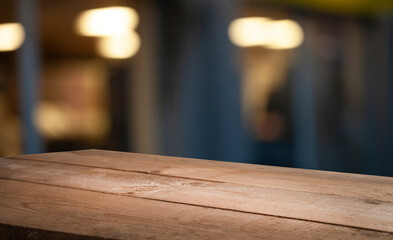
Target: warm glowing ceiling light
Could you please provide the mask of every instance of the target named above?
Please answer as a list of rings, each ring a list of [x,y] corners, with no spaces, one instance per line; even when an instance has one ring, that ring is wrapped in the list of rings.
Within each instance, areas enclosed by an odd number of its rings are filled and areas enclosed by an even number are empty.
[[[112,36],[117,35],[126,34],[135,29],[139,21],[139,17],[137,13],[134,9],[127,7],[110,7],[106,8],[102,8],[89,10],[83,12],[79,15],[76,20],[76,29],[79,34],[87,36]]]
[[[18,49],[22,44],[24,40],[25,34],[23,26],[19,23],[7,23],[3,24],[0,24],[0,51],[12,51]]]
[[[290,20],[281,20],[277,21],[271,22],[272,26],[270,29],[270,33],[272,37],[272,41],[267,45],[268,48],[275,49],[289,49],[297,47],[302,43],[304,38],[304,34],[302,29],[299,24],[294,21]]]
[[[97,50],[100,56],[107,58],[122,59],[129,58],[136,54],[139,49],[140,45],[140,39],[138,35],[134,30],[128,34],[108,37],[98,39]]]
[[[231,22],[229,26],[228,32],[230,40],[236,45],[242,47],[258,46],[266,44],[270,41],[270,37],[267,33],[268,28],[270,28],[270,19],[261,17],[251,17],[247,18],[243,18],[237,19]]]
[[[268,18],[258,17],[251,17],[247,18],[242,18],[234,20],[229,27],[228,32],[230,40],[236,45],[240,47],[263,46],[272,49],[288,49],[297,47],[303,42],[304,34],[302,29],[299,24],[291,20],[272,20]]]

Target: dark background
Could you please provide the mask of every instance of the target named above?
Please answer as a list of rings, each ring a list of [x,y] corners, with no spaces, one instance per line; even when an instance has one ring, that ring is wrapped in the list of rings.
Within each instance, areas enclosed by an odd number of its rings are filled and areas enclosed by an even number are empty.
[[[164,0],[106,1],[2,0],[0,4],[0,22],[26,22],[26,40],[22,48],[12,52],[0,52],[0,156],[94,148],[230,161],[393,176],[393,2],[368,0],[318,1],[300,0],[260,1],[222,0]],[[99,57],[95,51],[95,38],[79,36],[73,29],[74,19],[83,10],[116,5],[133,7],[141,17],[136,31],[141,39],[141,47],[135,56],[124,60],[112,60]],[[291,19],[299,23],[304,32],[304,41],[299,47],[287,50],[274,50],[262,47],[239,48],[231,43],[228,36],[228,25],[236,18],[251,16],[268,17],[274,19]],[[250,101],[244,100],[251,95],[255,97]]]

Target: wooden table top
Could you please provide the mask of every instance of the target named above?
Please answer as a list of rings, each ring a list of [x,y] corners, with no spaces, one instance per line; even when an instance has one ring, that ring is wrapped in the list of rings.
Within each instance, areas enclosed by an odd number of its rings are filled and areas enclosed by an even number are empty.
[[[393,178],[375,176],[234,163],[98,150],[83,150],[70,152],[50,153],[0,158],[0,239],[16,238],[79,239],[103,238],[124,239],[393,239]]]

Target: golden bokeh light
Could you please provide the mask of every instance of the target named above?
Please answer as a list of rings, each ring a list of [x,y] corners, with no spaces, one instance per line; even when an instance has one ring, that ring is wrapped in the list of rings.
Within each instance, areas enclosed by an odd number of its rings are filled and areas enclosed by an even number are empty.
[[[4,24],[0,24],[0,51],[12,51],[18,49],[23,43],[25,36],[25,32],[23,26],[19,23],[6,23]]]
[[[122,35],[126,34],[135,29],[139,21],[139,17],[137,12],[133,8],[125,7],[118,7],[111,7],[95,9],[88,10],[81,13],[76,19],[76,31],[80,34],[86,36],[93,36],[102,37],[118,35]]]
[[[242,18],[234,20],[229,26],[228,32],[230,40],[236,45],[242,47],[258,46],[263,45],[268,43],[270,36],[266,34],[267,30],[270,26],[270,19],[261,17],[250,17],[248,18]]]
[[[105,37],[98,39],[97,50],[100,56],[107,58],[118,59],[122,59],[129,58],[136,54],[140,47],[141,43],[139,35],[133,31],[128,34],[108,37]]]
[[[289,49],[298,47],[303,42],[304,38],[304,34],[302,29],[299,24],[292,20],[281,20],[277,21],[271,22],[272,26],[269,33],[272,37],[271,42],[267,44],[267,47],[273,49]]]
[[[262,46],[271,49],[289,49],[298,47],[303,42],[304,34],[302,29],[299,24],[292,20],[284,19],[286,20],[274,20],[262,17],[249,17],[247,18],[241,18],[233,20],[229,26],[228,33],[231,42],[237,46],[242,47]]]

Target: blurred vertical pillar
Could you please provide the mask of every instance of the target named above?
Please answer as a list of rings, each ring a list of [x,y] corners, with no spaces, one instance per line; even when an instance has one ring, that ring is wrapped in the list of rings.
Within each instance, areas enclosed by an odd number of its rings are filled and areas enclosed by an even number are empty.
[[[166,154],[191,157],[243,162],[250,161],[248,153],[248,145],[246,135],[241,116],[240,95],[240,79],[234,67],[235,63],[233,59],[234,46],[230,43],[227,32],[230,21],[234,18],[237,1],[233,0],[218,0],[214,1],[204,0],[188,0],[179,2],[174,8],[167,7],[167,17],[172,20],[177,17],[176,22],[167,21],[168,33],[177,34],[167,41],[166,56],[172,58],[172,64],[167,64],[168,68],[164,72],[172,79],[165,79],[165,85],[171,84],[171,96],[167,97],[167,102],[164,131],[165,142],[171,142],[166,147]],[[175,8],[181,8],[177,16],[172,15]]]
[[[230,41],[227,33],[230,22],[237,17],[236,12],[241,2],[237,0],[217,0],[213,6],[214,8],[213,16],[217,16],[210,31],[215,38],[214,45],[211,46],[213,51],[211,51],[212,56],[216,55],[217,59],[209,57],[211,66],[217,65],[217,75],[212,78],[217,79],[218,85],[218,104],[220,140],[219,141],[220,159],[227,161],[244,162],[252,163],[255,159],[251,159],[250,148],[250,140],[247,135],[245,125],[243,121],[241,107],[241,79],[235,67],[237,62],[235,59],[235,47]]]
[[[140,26],[138,29],[141,39],[141,48],[130,64],[134,64],[131,82],[129,85],[129,100],[132,104],[129,104],[130,120],[129,135],[132,139],[129,143],[129,148],[131,151],[145,153],[160,153],[159,138],[159,124],[158,87],[159,71],[158,62],[160,58],[160,39],[159,35],[160,27],[160,13],[157,8],[156,1],[145,0],[140,2],[139,12],[140,16]]]
[[[207,71],[211,78],[206,80],[215,82],[213,91],[210,90],[212,101],[217,101],[216,109],[211,109],[211,116],[217,116],[216,126],[211,126],[211,128],[217,127],[217,140],[213,139],[209,145],[214,145],[214,141],[218,141],[217,148],[217,159],[226,161],[247,162],[252,162],[249,153],[249,144],[242,118],[241,111],[241,80],[239,74],[234,67],[236,62],[235,59],[235,47],[230,41],[227,33],[229,24],[236,16],[236,10],[240,1],[234,0],[217,0],[213,1],[209,1],[211,12],[209,13],[210,23],[206,33],[208,40],[206,48],[207,50],[206,55],[200,60],[208,66]]]
[[[363,140],[364,112],[363,108],[364,102],[364,89],[365,78],[363,71],[363,66],[365,58],[363,35],[363,29],[362,24],[357,21],[351,20],[346,22],[342,25],[343,43],[341,44],[342,66],[342,83],[343,93],[342,110],[344,113],[344,128],[345,130],[344,143],[342,147],[346,147],[343,152],[344,156],[345,171],[360,173],[364,173],[365,151],[363,144]]]
[[[380,102],[379,121],[380,130],[382,141],[382,155],[380,171],[377,173],[384,175],[393,176],[393,166],[392,162],[393,158],[393,103],[393,85],[392,81],[393,79],[392,62],[393,58],[392,53],[393,48],[392,46],[393,40],[392,35],[393,31],[392,17],[386,13],[381,13],[379,17],[377,35],[378,59],[377,70],[380,83],[378,92],[380,97],[379,102]]]
[[[317,169],[319,166],[318,161],[316,121],[315,104],[315,79],[313,69],[313,63],[314,61],[311,49],[312,47],[312,37],[311,20],[299,19],[299,22],[302,26],[305,33],[304,42],[296,51],[296,58],[292,75],[292,93],[293,137],[294,165],[295,167],[304,168]]]
[[[380,167],[382,154],[381,149],[382,149],[381,142],[381,134],[379,131],[378,116],[378,112],[381,107],[379,104],[379,94],[384,94],[379,92],[380,78],[377,72],[377,66],[379,62],[378,56],[377,38],[376,26],[370,22],[366,22],[363,34],[363,42],[364,40],[363,48],[365,61],[363,62],[362,73],[365,76],[363,85],[364,89],[364,104],[363,108],[364,120],[363,135],[364,133],[363,144],[365,151],[365,158],[363,164],[363,172],[370,174],[378,174]]]
[[[25,40],[22,46],[18,51],[17,62],[18,60],[19,88],[20,110],[22,129],[23,149],[23,153],[26,154],[38,153],[42,151],[42,142],[34,123],[34,110],[37,104],[40,86],[40,65],[38,37],[39,32],[38,27],[39,23],[38,18],[38,0],[18,0],[17,5],[17,15],[20,22],[24,27],[25,31]]]
[[[131,137],[125,133],[129,130],[130,126],[129,112],[128,110],[130,103],[129,96],[133,94],[129,94],[129,76],[133,69],[129,66],[125,67],[121,65],[114,64],[110,66],[109,84],[110,102],[111,122],[110,141],[112,150],[125,151],[129,150],[129,144]]]
[[[366,38],[367,44],[365,45],[368,55],[364,69],[367,80],[365,84],[367,96],[365,107],[366,117],[365,136],[366,154],[367,158],[365,164],[365,172],[370,174],[385,175],[389,175],[393,176],[392,157],[392,115],[391,94],[392,96],[392,69],[391,71],[392,60],[391,56],[392,52],[391,46],[392,42],[392,22],[391,17],[386,14],[380,14],[376,24],[371,27],[367,33]]]
[[[387,102],[388,108],[388,128],[387,135],[388,133],[387,145],[388,153],[387,157],[385,161],[385,169],[387,169],[389,176],[393,176],[393,165],[391,161],[393,158],[393,70],[391,66],[393,65],[393,43],[392,45],[393,39],[393,17],[390,17],[386,29],[388,38],[386,39],[387,47],[388,47],[387,52],[388,53],[387,60],[388,80],[387,78],[388,84],[387,83],[388,91],[388,104]]]

